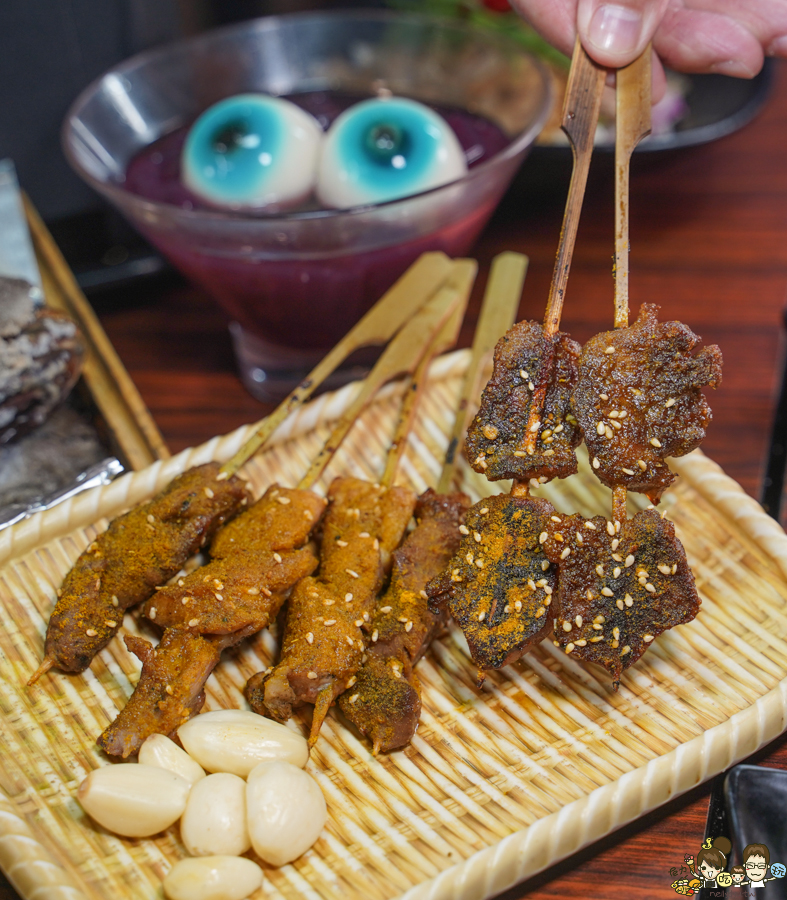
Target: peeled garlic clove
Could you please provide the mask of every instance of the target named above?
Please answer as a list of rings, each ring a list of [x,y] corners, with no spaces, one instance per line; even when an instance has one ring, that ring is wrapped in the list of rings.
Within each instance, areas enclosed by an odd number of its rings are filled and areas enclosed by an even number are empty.
[[[77,797],[85,811],[100,825],[117,834],[130,837],[145,837],[158,833],[173,824],[183,814],[191,786],[188,781],[176,774],[155,766],[136,764],[116,764],[92,771],[78,788]]]
[[[246,783],[238,776],[226,773],[210,774],[193,786],[180,824],[181,838],[191,856],[239,856],[251,847],[246,822]]]
[[[229,856],[211,856],[192,859],[185,859],[176,863],[164,879],[163,884],[164,893],[168,900],[243,900],[260,887],[262,880],[262,870],[256,863],[245,858]]]
[[[281,866],[297,858],[315,843],[327,820],[326,803],[317,782],[305,771],[283,760],[260,764],[249,774],[247,786],[247,822],[252,846],[260,858],[276,866]]]
[[[138,758],[140,764],[155,766],[178,774],[192,785],[206,776],[204,769],[182,749],[169,738],[160,734],[153,734],[144,741],[139,751]]]
[[[308,746],[305,739],[285,726],[252,712],[239,710],[220,710],[201,714],[179,728],[178,736],[189,755],[209,772],[228,772],[245,778],[258,763],[281,759],[300,767],[304,766],[308,759]]]

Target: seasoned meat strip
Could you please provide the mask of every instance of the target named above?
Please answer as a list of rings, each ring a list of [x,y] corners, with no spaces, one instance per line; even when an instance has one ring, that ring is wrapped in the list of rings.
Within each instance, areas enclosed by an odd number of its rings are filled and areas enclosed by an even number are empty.
[[[139,638],[126,638],[127,646],[143,660],[143,669],[137,686],[123,711],[99,739],[99,744],[110,754],[128,755],[137,751],[146,737],[155,732],[167,734],[201,709],[204,683],[219,660],[222,650],[261,630],[275,617],[294,583],[316,570],[319,561],[308,539],[324,508],[326,502],[309,491],[291,490],[275,485],[232,524],[237,541],[225,541],[220,545],[221,559],[214,560],[158,592],[145,606],[145,615],[166,630],[156,651]]]
[[[415,734],[421,713],[421,690],[419,681],[414,671],[406,672],[401,661],[395,657],[372,655],[358,672],[356,682],[341,695],[338,702],[343,714],[372,742],[374,755],[406,746]]]
[[[260,631],[276,615],[288,592],[300,579],[312,573],[319,563],[314,550],[308,543],[310,534],[325,506],[325,501],[311,492],[272,485],[260,499],[225,528],[232,528],[227,535],[222,528],[211,546],[212,559],[209,563],[178,579],[176,583],[161,589],[145,603],[143,614],[162,627],[188,628],[199,634],[228,634],[256,622]]]
[[[224,559],[212,561],[158,593],[145,603],[143,614],[162,627],[175,627],[206,635],[229,634],[257,622],[256,632],[266,627],[277,614],[293,585],[314,571],[319,563],[314,546],[307,546],[295,550],[278,552],[239,549]]]
[[[701,391],[702,386],[717,387],[721,382],[722,355],[716,344],[692,354],[700,340],[688,327],[678,322],[659,323],[657,319],[658,306],[644,303],[637,320],[632,326],[596,335],[585,345],[581,354],[579,376],[572,400],[573,411],[584,433],[594,472],[603,483],[611,487],[622,485],[631,491],[645,493],[655,504],[675,478],[665,461],[668,456],[683,456],[700,445],[711,418],[711,410]]]
[[[415,512],[417,526],[394,553],[390,587],[378,601],[372,621],[366,628],[372,632],[367,661],[358,671],[356,684],[350,683],[338,702],[343,713],[372,742],[375,754],[405,746],[415,733],[420,715],[420,686],[413,669],[443,623],[443,614],[429,612],[425,587],[428,581],[439,574],[459,547],[459,529],[470,501],[464,494],[441,495],[430,489],[419,497]]]
[[[177,573],[189,557],[206,545],[220,526],[249,501],[244,481],[236,477],[220,478],[218,463],[209,463],[189,470],[174,479],[160,494],[113,520],[107,529],[82,553],[65,579],[49,622],[44,655],[66,672],[81,672],[119,630],[124,610],[147,599],[156,588]]]
[[[314,743],[328,709],[360,667],[364,648],[362,626],[372,618],[375,597],[381,586],[384,573],[383,560],[398,546],[416,503],[413,493],[401,487],[386,489],[355,478],[336,478],[329,489],[329,506],[324,518],[321,545],[321,564],[318,576],[303,579],[296,587],[289,601],[280,662],[272,671],[254,676],[247,686],[247,696],[252,707],[282,721],[290,717],[294,708],[306,703],[316,704],[310,739]]]
[[[600,516],[587,521],[580,516],[556,516],[560,521],[548,520],[544,552],[559,567],[558,610],[555,625],[555,641],[574,657],[604,666],[612,675],[617,687],[622,672],[636,661],[662,632],[676,625],[691,621],[698,613],[700,602],[683,547],[675,534],[674,526],[653,510],[647,510],[624,522],[609,522]]]
[[[326,501],[310,491],[287,488],[274,483],[266,491],[261,498],[217,533],[210,546],[210,554],[213,559],[227,558],[239,547],[247,550],[268,551],[274,552],[294,549],[303,546],[320,518],[326,506]]]
[[[145,739],[156,732],[170,736],[186,721],[201,710],[205,700],[204,684],[219,661],[223,649],[245,637],[247,633],[218,637],[207,637],[174,628],[167,629],[157,647],[135,635],[126,635],[124,639],[127,646],[143,663],[140,679],[130,700],[114,721],[99,737],[98,744],[108,754],[125,758],[138,752]]]
[[[471,466],[490,480],[566,477],[578,471],[574,449],[583,439],[570,408],[570,398],[577,376],[580,346],[562,331],[547,337],[541,325],[533,320],[515,324],[500,340],[495,348],[493,374],[483,393],[480,408],[468,431],[464,453]],[[539,406],[537,419],[531,423],[530,418],[534,402]]]
[[[556,569],[545,556],[539,540],[554,509],[547,500],[499,495],[481,500],[468,511],[459,549],[442,574],[425,587],[433,610],[446,605],[467,639],[472,658],[480,670],[499,668],[516,660],[549,633],[555,609],[550,609],[557,578]]]

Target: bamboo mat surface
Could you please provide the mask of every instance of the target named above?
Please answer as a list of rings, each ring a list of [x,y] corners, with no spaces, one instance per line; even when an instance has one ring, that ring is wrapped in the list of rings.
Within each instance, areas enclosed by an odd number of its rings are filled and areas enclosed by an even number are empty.
[[[420,728],[410,748],[374,759],[365,743],[331,712],[308,765],[326,796],[330,821],[315,847],[299,860],[279,869],[264,865],[265,881],[253,899],[304,897],[325,900],[416,898],[479,898],[489,897],[716,773],[783,731],[787,722],[787,537],[714,463],[696,452],[676,466],[683,477],[662,503],[686,548],[703,604],[697,620],[661,636],[641,661],[625,673],[617,694],[603,671],[581,665],[548,642],[513,665],[489,675],[480,690],[461,633],[451,630],[418,665],[424,705]],[[161,897],[160,879],[185,852],[176,827],[150,840],[119,839],[90,822],[73,797],[87,771],[109,763],[93,743],[131,692],[141,666],[117,637],[83,676],[47,675],[31,690],[24,683],[40,661],[46,624],[60,581],[77,556],[114,515],[163,486],[175,473],[211,458],[228,459],[248,434],[245,428],[42,514],[1,539],[0,555],[0,864],[22,897],[37,900]],[[437,480],[467,353],[462,351],[436,362],[398,480],[422,491]],[[295,484],[329,432],[327,425],[353,399],[353,385],[304,409],[245,470],[256,496],[272,481]],[[359,420],[317,490],[338,473],[378,479],[399,406],[393,388]],[[208,683],[206,709],[246,706],[241,692],[249,676],[273,662],[277,635],[268,631],[229,652]],[[579,475],[539,489],[562,513],[608,514],[610,496],[583,464]],[[476,500],[497,488],[462,466],[459,485]],[[124,630],[152,636],[145,625],[126,615]],[[306,717],[290,724],[305,731]]]

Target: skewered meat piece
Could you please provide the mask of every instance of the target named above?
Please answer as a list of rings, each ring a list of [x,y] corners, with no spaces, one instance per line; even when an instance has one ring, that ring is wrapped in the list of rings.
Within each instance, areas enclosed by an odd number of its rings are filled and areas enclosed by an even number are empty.
[[[459,549],[442,574],[430,582],[426,588],[432,610],[446,605],[467,639],[471,655],[479,670],[496,669],[515,661],[550,632],[556,609],[550,609],[557,580],[556,567],[550,564],[539,541],[554,510],[547,500],[501,495],[483,499],[468,511]]]
[[[167,629],[157,647],[136,635],[125,635],[126,647],[143,662],[140,679],[130,700],[115,720],[98,739],[99,746],[111,755],[125,758],[137,752],[146,738],[155,733],[169,735],[201,710],[205,700],[204,684],[219,661],[223,649],[236,641],[236,636],[207,637],[175,628]]]
[[[160,589],[143,607],[143,614],[162,627],[188,628],[199,634],[228,634],[257,622],[259,631],[276,615],[288,592],[297,581],[313,572],[319,563],[313,549],[308,543],[310,533],[324,510],[326,502],[311,492],[272,485],[259,500],[217,534],[210,548],[212,561],[180,579],[176,583]]]
[[[542,325],[532,320],[515,324],[500,340],[495,348],[493,374],[483,393],[480,408],[468,431],[464,454],[475,471],[485,474],[489,480],[566,477],[578,471],[574,449],[583,439],[570,408],[570,399],[577,377],[580,346],[563,332],[545,336]]]
[[[574,657],[604,666],[612,675],[617,687],[622,672],[640,658],[652,641],[667,629],[692,620],[698,614],[700,602],[683,547],[675,534],[674,526],[653,510],[646,510],[624,522],[610,522],[599,516],[587,521],[578,515],[554,517],[560,521],[549,520],[544,550],[560,570],[555,636],[556,642]]]
[[[229,535],[218,535],[213,545],[223,555],[160,591],[145,604],[144,612],[150,620],[166,628],[156,651],[139,637],[126,637],[127,646],[144,662],[140,679],[125,708],[99,739],[99,744],[108,754],[126,756],[136,751],[151,733],[171,734],[187,718],[197,713],[204,702],[204,684],[220,658],[221,650],[266,627],[276,615],[293,584],[316,569],[319,561],[308,539],[324,508],[326,502],[311,492],[272,486],[258,501],[234,521]]]
[[[421,690],[420,683],[414,671],[406,672],[402,662],[398,658],[372,655],[357,673],[356,680],[339,698],[338,703],[343,713],[373,745],[373,753],[386,752],[406,746],[415,734],[421,714]]]
[[[355,478],[336,478],[328,491],[330,504],[324,518],[321,545],[321,566],[318,576],[305,578],[298,583],[289,601],[280,662],[272,671],[256,675],[248,682],[246,694],[253,709],[283,721],[290,717],[294,708],[306,703],[315,704],[310,743],[314,743],[328,709],[360,667],[365,647],[362,626],[371,620],[375,599],[384,578],[384,561],[398,545],[411,517],[415,502],[413,493],[401,487],[386,489]]]
[[[415,732],[421,715],[420,687],[414,667],[443,623],[443,615],[430,613],[424,588],[429,580],[438,575],[459,547],[459,529],[470,501],[464,494],[441,495],[430,489],[419,497],[415,512],[417,524],[399,549],[394,551],[391,584],[378,603],[370,626],[372,641],[368,648],[368,658],[358,671],[356,684],[350,684],[338,701],[343,714],[372,742],[374,753],[391,750],[407,745]]]
[[[68,672],[80,672],[88,667],[95,654],[108,644],[121,625],[124,610],[147,599],[155,589],[177,573],[189,557],[206,544],[221,525],[248,502],[249,496],[243,481],[237,477],[221,478],[218,463],[209,463],[189,470],[174,479],[160,494],[113,520],[108,527],[80,556],[65,578],[49,623],[45,647],[45,660]]]
[[[594,472],[603,483],[611,487],[622,484],[627,490],[645,493],[655,504],[675,478],[664,460],[670,456],[683,456],[700,445],[711,418],[711,410],[701,391],[702,386],[717,387],[721,382],[722,354],[715,344],[691,354],[700,340],[687,326],[679,322],[657,322],[657,305],[643,304],[636,322],[631,326],[599,334],[586,343],[581,354],[579,377],[572,399],[573,411],[584,433]]]

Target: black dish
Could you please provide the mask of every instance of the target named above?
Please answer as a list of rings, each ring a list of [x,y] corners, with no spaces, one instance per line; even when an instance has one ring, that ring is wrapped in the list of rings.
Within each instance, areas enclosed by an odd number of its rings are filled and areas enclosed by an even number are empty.
[[[731,864],[741,864],[743,850],[748,844],[757,843],[763,844],[769,849],[771,866],[778,863],[787,865],[787,771],[752,765],[737,765],[726,775],[724,791],[731,833],[727,836],[734,842],[730,860]],[[765,882],[764,887],[749,892],[759,900],[782,900],[787,894],[787,877]],[[744,900],[746,895],[744,889],[729,888],[727,896]],[[769,870],[767,877],[772,877]]]

